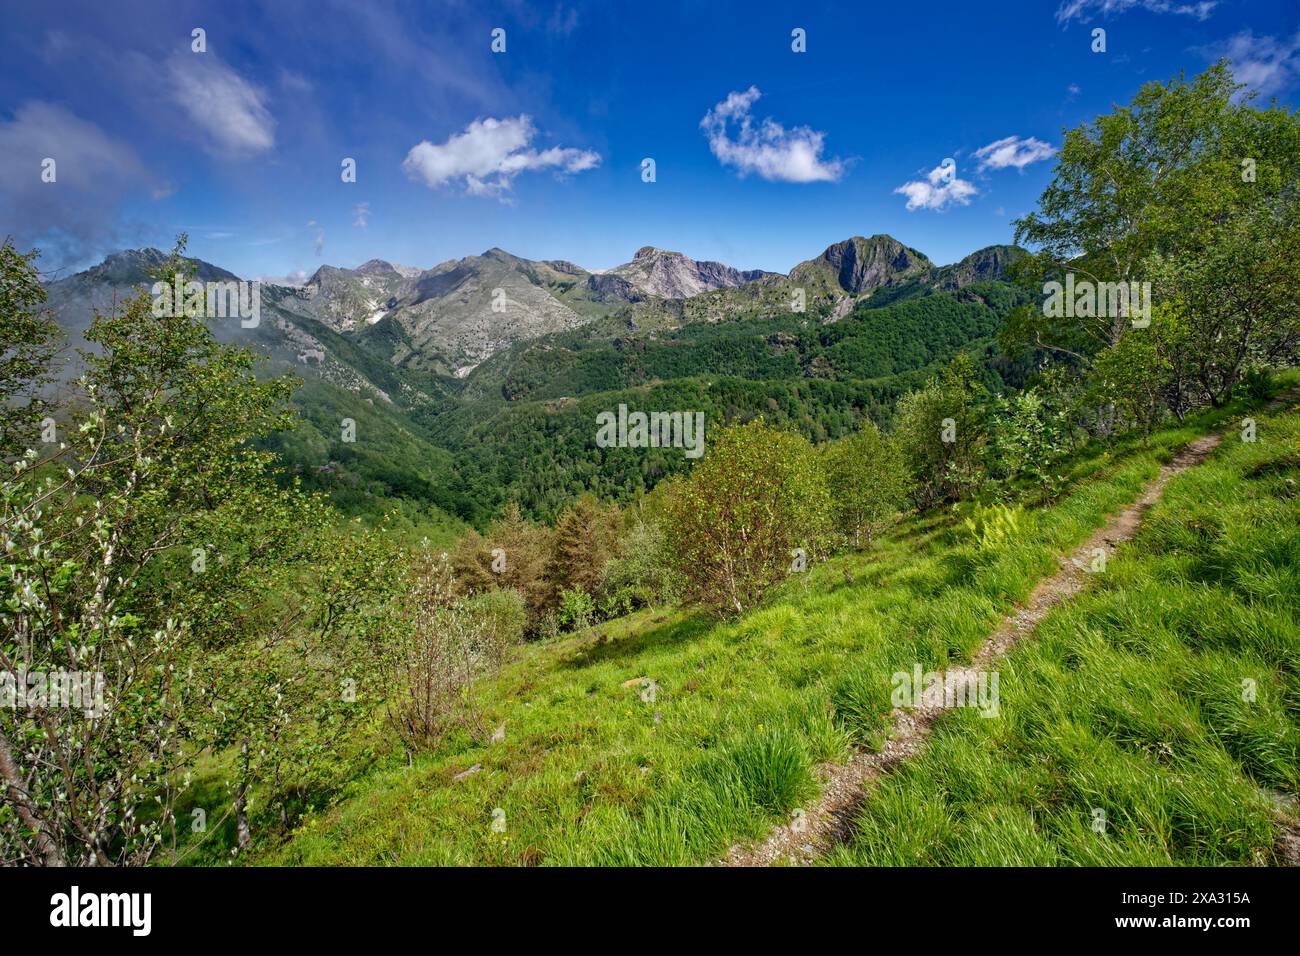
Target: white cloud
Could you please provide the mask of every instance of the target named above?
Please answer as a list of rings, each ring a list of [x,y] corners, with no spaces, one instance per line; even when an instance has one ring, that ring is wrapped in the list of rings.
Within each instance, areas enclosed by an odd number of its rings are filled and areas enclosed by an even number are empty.
[[[908,181],[893,191],[907,197],[906,210],[913,211],[919,209],[940,211],[952,204],[969,205],[971,197],[978,195],[978,190],[973,184],[957,177],[954,172],[951,179],[945,182],[945,174],[953,167],[940,165],[929,172],[924,180]]]
[[[803,183],[821,181],[838,181],[843,174],[845,163],[837,158],[824,160],[822,156],[825,134],[806,127],[797,127],[787,130],[779,123],[769,118],[755,124],[750,115],[751,106],[762,96],[757,87],[751,86],[746,92],[731,92],[727,98],[708,111],[700,124],[706,135],[712,152],[723,164],[736,167],[742,176],[752,173],[771,181]],[[738,127],[735,139],[729,137],[729,127],[734,122]]]
[[[1056,12],[1056,20],[1063,24],[1075,18],[1088,22],[1097,14],[1104,16],[1123,13],[1134,7],[1139,7],[1152,13],[1186,15],[1202,21],[1208,18],[1218,4],[1217,0],[1200,0],[1190,3],[1167,0],[1064,0]]]
[[[370,214],[370,202],[363,202],[354,205],[354,226],[362,228],[367,228]]]
[[[306,227],[313,230],[313,239],[315,255],[319,258],[322,254],[325,241],[325,233],[323,227],[320,226],[316,220],[312,219],[306,223]]]
[[[173,55],[168,62],[172,98],[187,112],[190,121],[199,131],[207,149],[217,155],[245,155],[265,151],[273,146],[275,121],[265,104],[265,94],[261,89],[245,80],[210,52],[199,54],[184,52]]]
[[[301,74],[293,71],[281,68],[279,76],[280,83],[283,88],[294,93],[304,94],[313,92],[314,87],[310,80]]]
[[[434,188],[456,180],[461,181],[467,193],[480,196],[499,196],[511,189],[514,178],[522,172],[552,169],[560,173],[577,173],[591,169],[600,164],[601,156],[592,151],[557,146],[541,151],[528,148],[536,133],[531,118],[525,114],[514,118],[474,120],[463,132],[452,135],[444,144],[436,145],[426,140],[411,148],[402,165],[407,175]]]
[[[290,271],[287,275],[279,276],[263,275],[258,277],[258,281],[267,284],[271,284],[294,287],[303,287],[311,276],[304,270]]]
[[[1300,30],[1288,40],[1279,40],[1271,36],[1255,37],[1250,30],[1244,30],[1223,43],[1203,50],[1211,58],[1227,57],[1231,62],[1234,78],[1249,90],[1265,97],[1283,93],[1300,83]]]
[[[979,171],[990,169],[996,170],[1013,167],[1020,171],[1027,165],[1050,158],[1057,151],[1053,146],[1031,136],[1023,139],[1014,135],[993,142],[975,151],[974,156],[980,160],[978,167]]]
[[[41,162],[47,156],[57,161],[57,185],[91,191],[103,185],[103,179],[125,180],[141,178],[144,172],[139,160],[129,145],[115,140],[96,125],[80,118],[58,105],[32,100],[19,107],[9,121],[0,120],[0,155],[3,159],[7,186],[19,180],[32,180],[40,190]]]
[[[90,258],[129,239],[123,235],[119,215],[122,202],[133,193],[159,189],[131,146],[60,106],[32,100],[17,107],[10,119],[0,114],[0,225],[0,234],[11,231],[22,245],[39,242],[46,254],[41,266],[49,267]],[[54,159],[54,182],[43,182],[44,160]]]

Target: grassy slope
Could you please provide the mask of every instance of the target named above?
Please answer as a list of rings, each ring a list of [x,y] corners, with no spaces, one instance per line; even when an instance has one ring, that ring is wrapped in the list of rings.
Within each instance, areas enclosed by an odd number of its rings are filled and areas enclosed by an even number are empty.
[[[1231,437],[1208,463],[1173,480],[1132,544],[1123,547],[1094,589],[1051,614],[1039,628],[1040,639],[1016,650],[1001,668],[1001,716],[988,720],[960,710],[945,715],[927,752],[886,780],[865,807],[854,842],[831,857],[833,864],[1030,865],[1217,865],[1274,862],[1276,793],[1295,798],[1300,780],[1300,417],[1295,406],[1285,415],[1260,416],[1259,440],[1251,445]],[[1093,811],[1105,811],[1104,833],[1092,831]],[[1245,701],[1242,684],[1255,680],[1256,700]]]
[[[261,854],[264,862],[322,864],[546,863],[551,864],[676,864],[708,861],[736,840],[758,836],[814,794],[816,762],[844,757],[852,733],[870,739],[889,706],[887,680],[872,680],[919,661],[927,670],[964,659],[1054,563],[1053,555],[1072,547],[1133,498],[1174,450],[1209,427],[1206,418],[1156,434],[1148,451],[1129,442],[1086,450],[1075,463],[1072,488],[1059,504],[1041,512],[1025,540],[991,554],[978,554],[946,514],[907,520],[872,554],[837,558],[792,581],[768,607],[724,624],[682,611],[647,611],[555,644],[523,648],[517,661],[480,692],[489,725],[506,720],[507,741],[494,746],[474,746],[464,739],[451,741],[439,752],[356,779],[333,809],[307,819],[287,844]],[[652,677],[659,689],[652,703],[625,680]],[[505,833],[490,828],[495,807],[506,812]],[[458,782],[451,777],[475,763],[483,770]]]

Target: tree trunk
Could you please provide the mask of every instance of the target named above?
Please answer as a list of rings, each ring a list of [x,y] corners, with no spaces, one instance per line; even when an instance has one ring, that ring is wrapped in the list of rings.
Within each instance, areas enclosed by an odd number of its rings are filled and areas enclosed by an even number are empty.
[[[248,742],[244,741],[241,748],[241,771],[235,801],[235,805],[237,824],[237,846],[241,851],[250,847],[252,842],[246,807],[247,801],[247,772]]]
[[[242,851],[252,845],[251,834],[245,804],[245,789],[242,783],[236,800],[237,808],[237,845]]]
[[[13,761],[9,740],[0,732],[0,778],[3,782],[10,802],[15,806],[19,820],[34,832],[36,845],[46,866],[63,867],[67,865],[64,854],[43,820],[37,817],[27,795],[24,783]]]

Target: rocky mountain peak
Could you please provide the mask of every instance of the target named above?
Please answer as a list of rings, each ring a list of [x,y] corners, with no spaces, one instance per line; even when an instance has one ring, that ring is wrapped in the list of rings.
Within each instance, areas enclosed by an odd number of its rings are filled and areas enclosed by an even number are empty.
[[[632,261],[608,270],[606,274],[620,277],[641,293],[671,299],[683,299],[710,291],[738,286],[768,274],[760,270],[741,271],[719,262],[694,260],[680,252],[670,251],[647,245],[637,250]]]
[[[341,271],[336,267],[328,265],[321,265],[307,280],[304,286],[314,287],[318,287],[335,276]]]
[[[167,255],[159,249],[152,247],[137,249],[126,249],[107,255],[99,267],[111,270],[125,267],[158,265],[166,261]]]
[[[169,260],[170,254],[156,248],[129,249],[109,254],[102,262],[76,275],[87,281],[121,286],[134,285],[151,281],[158,269]],[[185,261],[193,277],[202,280],[225,280],[237,278],[234,274],[202,260],[186,257]]]
[[[927,256],[887,235],[874,235],[868,238],[856,236],[831,245],[816,259],[801,264],[790,274],[793,280],[820,274],[831,276],[842,291],[856,295],[899,282],[930,270],[934,266]]]
[[[1027,254],[1026,250],[1014,245],[993,245],[973,252],[954,264],[937,269],[935,273],[935,287],[943,291],[950,291],[975,282],[1005,279],[1009,266]]]
[[[390,263],[384,260],[375,258],[368,261],[357,267],[355,271],[361,274],[390,277],[399,274],[396,268]]]

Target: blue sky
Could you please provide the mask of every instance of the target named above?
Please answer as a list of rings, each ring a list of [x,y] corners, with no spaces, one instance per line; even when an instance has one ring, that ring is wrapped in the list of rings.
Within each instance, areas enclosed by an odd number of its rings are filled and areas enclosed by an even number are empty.
[[[783,272],[850,234],[889,233],[943,264],[1012,236],[1011,220],[1032,208],[1051,171],[1062,131],[1128,100],[1145,81],[1200,71],[1220,54],[1232,55],[1238,78],[1286,104],[1300,96],[1300,4],[1290,0],[1027,0],[949,3],[542,3],[230,2],[122,2],[15,4],[4,16],[0,73],[0,233],[42,248],[44,268],[79,268],[120,247],[169,244],[180,230],[190,234],[190,252],[248,277],[304,276],[323,263],[352,266],[372,257],[423,267],[497,246],[527,258],[564,258],[589,268],[613,267],[647,243],[734,265]],[[343,158],[356,159],[357,182],[341,182]],[[56,182],[41,182],[41,163],[56,159]],[[1094,28],[1106,30],[1106,52],[1092,52]],[[806,31],[806,53],[791,50],[796,27]],[[191,50],[195,27],[205,30],[206,52]],[[655,182],[642,182],[644,158],[655,159]],[[505,30],[505,53],[490,49],[496,28]]]

